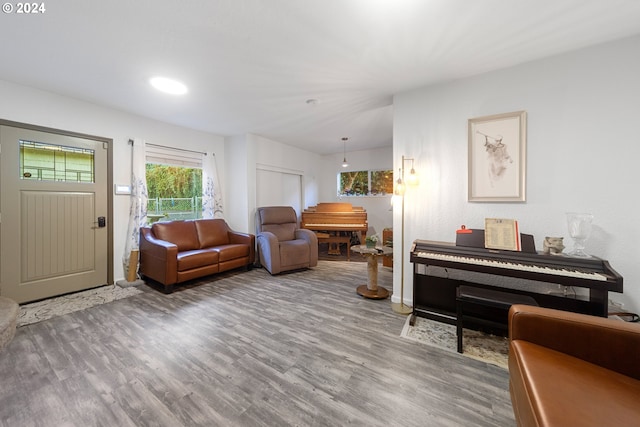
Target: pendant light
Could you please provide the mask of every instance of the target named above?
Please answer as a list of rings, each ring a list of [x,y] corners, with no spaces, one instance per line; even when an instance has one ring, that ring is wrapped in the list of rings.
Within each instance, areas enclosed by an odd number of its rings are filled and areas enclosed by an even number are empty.
[[[342,139],[344,147],[344,154],[342,166],[344,168],[349,166],[349,163],[347,162],[346,155],[346,143],[348,139],[347,137],[343,137]]]

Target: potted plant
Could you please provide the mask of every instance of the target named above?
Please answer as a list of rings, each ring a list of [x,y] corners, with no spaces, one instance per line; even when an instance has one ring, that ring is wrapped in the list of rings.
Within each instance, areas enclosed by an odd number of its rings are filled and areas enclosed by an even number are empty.
[[[378,239],[377,235],[373,235],[371,236],[367,236],[365,239],[365,243],[367,248],[374,248],[376,245],[378,241]]]

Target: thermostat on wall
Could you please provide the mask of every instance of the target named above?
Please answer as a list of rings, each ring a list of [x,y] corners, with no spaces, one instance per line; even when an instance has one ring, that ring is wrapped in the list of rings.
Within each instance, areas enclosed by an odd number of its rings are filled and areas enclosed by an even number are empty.
[[[115,194],[120,195],[130,195],[131,193],[131,186],[129,185],[115,184]]]

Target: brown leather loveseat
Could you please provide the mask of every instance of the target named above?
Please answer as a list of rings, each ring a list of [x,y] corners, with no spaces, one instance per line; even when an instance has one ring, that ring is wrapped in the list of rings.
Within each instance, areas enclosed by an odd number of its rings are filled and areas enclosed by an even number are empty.
[[[513,305],[509,312],[509,368],[511,397],[517,426],[625,426],[640,425],[640,325],[611,319],[524,305]]]
[[[163,284],[165,293],[172,292],[175,284],[200,277],[241,267],[251,268],[255,258],[255,235],[233,231],[223,219],[200,219],[192,220],[154,223],[151,227],[141,227],[140,232],[140,272],[143,277],[147,277]]]

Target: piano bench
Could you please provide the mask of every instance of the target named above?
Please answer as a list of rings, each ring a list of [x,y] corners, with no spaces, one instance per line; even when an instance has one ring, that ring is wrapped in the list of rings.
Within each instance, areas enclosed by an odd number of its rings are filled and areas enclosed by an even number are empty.
[[[337,254],[340,255],[340,244],[342,243],[346,244],[347,257],[347,261],[350,261],[350,248],[351,236],[340,236],[330,235],[323,233],[316,233],[317,239],[319,244],[322,243],[328,243],[329,245],[333,244],[337,244]],[[333,254],[330,252],[329,250],[329,254]]]
[[[470,320],[494,330],[508,331],[508,313],[511,306],[515,304],[522,304],[538,306],[534,298],[530,296],[472,286],[460,285],[456,291],[456,309],[457,349],[458,353],[463,353],[463,332],[465,317]]]

